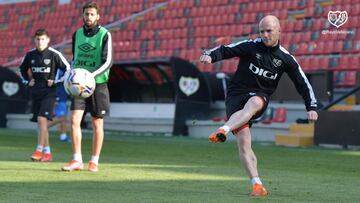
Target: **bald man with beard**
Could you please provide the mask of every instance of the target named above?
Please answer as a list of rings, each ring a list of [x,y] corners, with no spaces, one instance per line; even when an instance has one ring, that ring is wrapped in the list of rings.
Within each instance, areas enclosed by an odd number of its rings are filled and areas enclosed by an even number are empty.
[[[301,67],[293,56],[284,48],[280,44],[280,23],[277,17],[269,15],[260,20],[259,27],[259,33],[260,37],[253,40],[246,40],[215,48],[205,51],[200,57],[200,62],[208,64],[235,57],[239,57],[240,61],[234,74],[229,82],[226,100],[225,98],[228,121],[209,136],[209,141],[213,143],[218,143],[225,142],[230,131],[236,136],[240,159],[244,166],[246,172],[251,180],[252,186],[251,196],[267,196],[268,194],[260,179],[257,167],[257,159],[252,149],[251,134],[250,130],[253,120],[259,118],[265,111],[269,102],[269,98],[274,92],[283,73],[287,73],[290,78],[293,82],[298,92],[303,98],[307,112],[309,122],[317,121],[318,115],[316,111],[317,107],[317,102],[312,88]]]

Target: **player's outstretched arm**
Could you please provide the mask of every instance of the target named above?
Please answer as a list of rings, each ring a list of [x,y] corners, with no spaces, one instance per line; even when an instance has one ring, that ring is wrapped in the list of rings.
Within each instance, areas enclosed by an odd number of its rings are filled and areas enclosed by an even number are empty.
[[[212,62],[212,58],[208,55],[204,54],[202,56],[201,54],[199,61],[202,63],[206,64],[210,64]]]

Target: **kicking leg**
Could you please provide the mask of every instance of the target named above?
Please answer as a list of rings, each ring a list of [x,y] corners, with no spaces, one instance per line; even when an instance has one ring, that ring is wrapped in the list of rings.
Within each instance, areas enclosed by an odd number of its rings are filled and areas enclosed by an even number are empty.
[[[242,127],[248,123],[250,119],[260,111],[261,111],[264,106],[264,101],[261,97],[257,96],[252,96],[246,103],[243,109],[240,110],[232,114],[229,119],[225,124],[223,127],[221,127],[209,136],[209,140],[214,143],[227,141],[226,140],[226,134],[231,131],[235,130]]]

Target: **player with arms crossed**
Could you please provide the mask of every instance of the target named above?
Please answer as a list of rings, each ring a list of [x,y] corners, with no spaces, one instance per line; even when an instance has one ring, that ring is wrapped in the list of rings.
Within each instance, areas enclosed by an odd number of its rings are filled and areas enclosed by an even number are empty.
[[[88,99],[72,99],[71,110],[71,121],[73,158],[69,164],[62,168],[63,171],[83,170],[84,168],[81,150],[81,142],[82,138],[81,125],[81,121],[85,110],[91,112],[93,132],[93,150],[91,160],[89,161],[88,170],[91,172],[98,172],[98,163],[104,137],[103,122],[104,116],[108,114],[110,106],[109,93],[107,85],[111,64],[112,66],[112,40],[110,32],[103,27],[97,24],[100,17],[99,13],[100,10],[97,4],[93,2],[88,2],[83,7],[83,19],[84,25],[74,33],[72,42],[73,58],[73,68],[84,68],[91,72],[96,81],[96,86],[95,91]]]
[[[53,112],[56,96],[56,90],[54,80],[60,78],[54,78],[58,68],[65,72],[68,69],[70,69],[70,65],[62,54],[56,50],[48,46],[50,41],[49,33],[44,29],[38,29],[35,34],[34,39],[36,48],[28,52],[25,56],[20,66],[20,72],[25,85],[26,83],[30,88],[32,100],[32,110],[33,116],[31,119],[32,122],[37,122],[38,126],[38,141],[36,150],[30,158],[34,161],[52,161],[52,156],[49,143],[48,120],[51,121],[53,116]],[[31,73],[29,75],[29,68]]]
[[[257,159],[252,149],[250,128],[252,120],[258,118],[266,110],[269,100],[270,95],[274,92],[283,73],[287,73],[295,85],[297,90],[304,100],[309,121],[316,121],[318,117],[317,110],[317,102],[310,84],[300,66],[294,57],[280,45],[280,22],[275,16],[269,15],[263,18],[259,24],[260,38],[253,40],[247,40],[224,46],[220,46],[205,52],[200,58],[200,62],[205,63],[213,63],[218,61],[235,57],[239,57],[240,61],[237,69],[234,75],[229,82],[228,90],[226,100],[226,113],[229,119],[225,124],[209,136],[209,140],[214,143],[223,142],[227,139],[227,134],[231,131],[236,136],[238,145],[240,159],[244,165],[247,174],[250,178],[253,186],[251,196],[267,196],[268,194],[259,177],[257,166]]]

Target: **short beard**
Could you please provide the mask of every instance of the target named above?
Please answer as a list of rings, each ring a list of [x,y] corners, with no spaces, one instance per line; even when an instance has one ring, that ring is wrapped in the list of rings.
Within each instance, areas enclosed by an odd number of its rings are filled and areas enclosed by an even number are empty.
[[[84,18],[83,20],[83,24],[84,22],[85,27],[90,28],[96,26],[98,21],[96,21],[98,20],[94,21],[94,23],[92,23],[89,27],[87,24]]]

